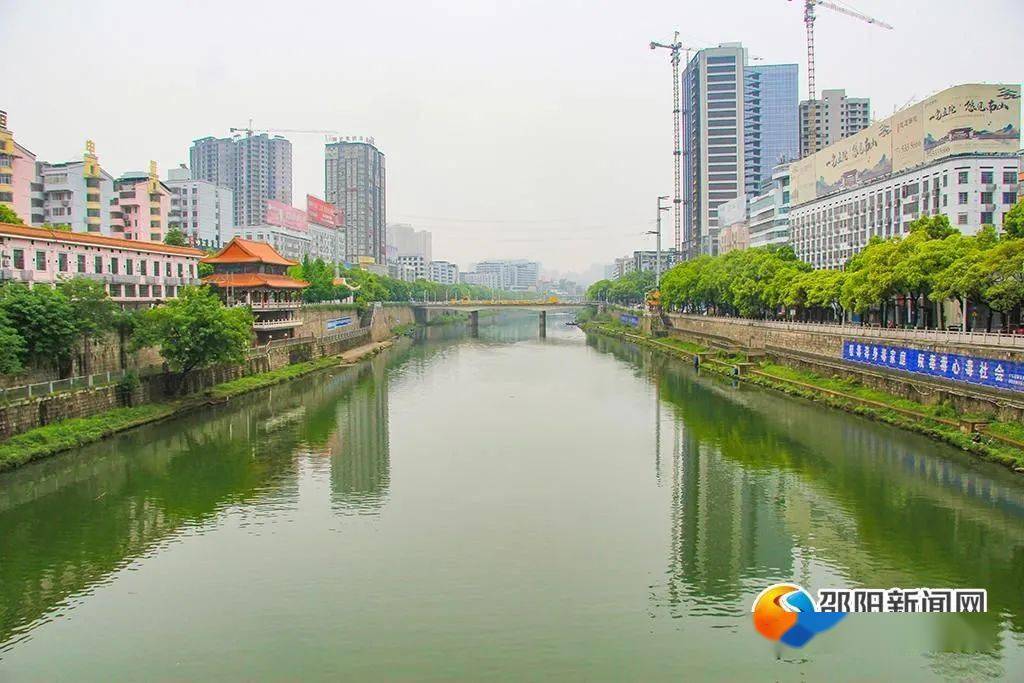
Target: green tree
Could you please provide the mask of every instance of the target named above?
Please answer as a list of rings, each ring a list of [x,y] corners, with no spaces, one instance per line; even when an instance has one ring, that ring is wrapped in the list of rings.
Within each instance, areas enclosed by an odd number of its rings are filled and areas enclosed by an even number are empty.
[[[46,285],[37,285],[31,288],[20,283],[7,283],[0,290],[0,309],[24,340],[27,358],[37,362],[51,364],[63,374],[70,370],[69,363],[77,335],[72,308],[64,294]]]
[[[1004,331],[1008,326],[1010,314],[1024,303],[1024,239],[1009,239],[1001,242],[986,253],[982,266],[988,277],[988,281],[981,293],[982,298],[991,309],[1000,312]],[[992,321],[989,317],[989,328]]]
[[[0,204],[0,223],[5,223],[19,225],[24,225],[23,221],[12,208],[5,204]]]
[[[182,287],[178,297],[143,314],[133,337],[133,345],[137,348],[144,346],[158,346],[161,354],[171,369],[183,377],[193,370],[223,363],[241,363],[251,340],[252,315],[246,307],[225,307],[217,296],[207,287]]]
[[[21,371],[23,367],[23,361],[26,351],[25,341],[4,312],[0,311],[0,374],[13,374]]]
[[[83,371],[87,374],[92,371],[89,365],[92,343],[96,337],[114,328],[116,305],[110,298],[103,283],[86,278],[78,277],[59,282],[58,290],[67,300],[71,310],[71,321],[83,347]]]
[[[180,229],[174,228],[170,228],[165,235],[164,240],[163,240],[166,245],[183,247],[188,246],[188,241],[185,234]]]
[[[1024,239],[1024,198],[1021,198],[1004,216],[1003,229],[1006,239]]]
[[[586,299],[589,301],[607,301],[610,290],[612,285],[612,281],[607,279],[602,279],[589,286],[586,293]]]

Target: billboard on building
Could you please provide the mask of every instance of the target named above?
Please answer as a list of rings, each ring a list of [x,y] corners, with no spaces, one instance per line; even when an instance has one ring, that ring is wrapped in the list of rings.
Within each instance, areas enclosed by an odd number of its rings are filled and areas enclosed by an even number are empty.
[[[284,227],[290,229],[304,232],[308,230],[306,212],[278,201],[274,200],[266,200],[265,222],[270,225],[274,225]]]
[[[1020,100],[1021,90],[1019,85],[992,85],[973,84],[953,87],[938,94],[924,102],[925,127],[924,134],[924,151],[927,161],[955,154],[974,152],[1016,152],[1020,147]]]
[[[792,205],[797,205],[825,195],[857,187],[882,176],[953,155],[976,153],[1015,153],[1020,147],[1021,85],[998,85],[968,84],[950,88],[924,101],[908,107],[856,134],[791,164]]]
[[[817,177],[815,171],[815,160],[817,155],[815,154],[790,163],[791,184],[791,205],[797,205],[816,198],[815,186]]]
[[[924,103],[919,103],[895,113],[890,119],[892,131],[892,171],[897,172],[921,164],[924,160]]]
[[[816,175],[815,196],[820,196],[859,186],[892,172],[892,131],[889,119],[873,124],[860,132],[836,143],[815,154],[814,162]]]
[[[308,220],[313,223],[328,227],[337,227],[341,224],[338,220],[338,213],[335,206],[315,196],[307,194],[306,199]]]

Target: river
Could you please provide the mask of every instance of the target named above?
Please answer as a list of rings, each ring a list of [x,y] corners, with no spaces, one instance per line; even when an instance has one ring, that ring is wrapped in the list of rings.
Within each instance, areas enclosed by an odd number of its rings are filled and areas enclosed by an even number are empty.
[[[788,397],[708,376],[627,343],[587,336],[551,314],[547,339],[538,338],[535,316],[510,314],[481,327],[476,340],[460,327],[436,328],[356,367],[324,373],[249,395],[194,415],[146,427],[0,476],[0,681],[222,680],[863,680],[1024,679],[1024,484],[1020,478],[919,436]],[[809,587],[979,587],[988,589],[989,612],[975,615],[853,615],[797,651],[762,639],[751,626],[750,603],[761,589],[780,580]]]

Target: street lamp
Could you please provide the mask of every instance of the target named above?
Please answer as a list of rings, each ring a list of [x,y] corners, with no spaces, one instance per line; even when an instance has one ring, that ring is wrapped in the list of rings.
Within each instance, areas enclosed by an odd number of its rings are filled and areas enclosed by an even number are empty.
[[[670,196],[659,196],[657,199],[657,206],[656,223],[657,227],[656,231],[649,231],[648,234],[654,234],[657,236],[656,257],[656,275],[655,288],[660,290],[661,262],[661,215],[663,211],[668,211],[671,207],[667,206],[663,206],[662,202],[668,200]]]

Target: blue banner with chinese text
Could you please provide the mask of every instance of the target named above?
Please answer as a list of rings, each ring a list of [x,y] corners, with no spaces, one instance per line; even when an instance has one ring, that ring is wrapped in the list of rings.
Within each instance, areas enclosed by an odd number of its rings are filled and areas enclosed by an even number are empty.
[[[1010,391],[1024,392],[1024,363],[997,360],[987,358],[935,352],[884,344],[875,344],[845,340],[843,347],[843,356],[845,360],[956,381],[977,384]]]

